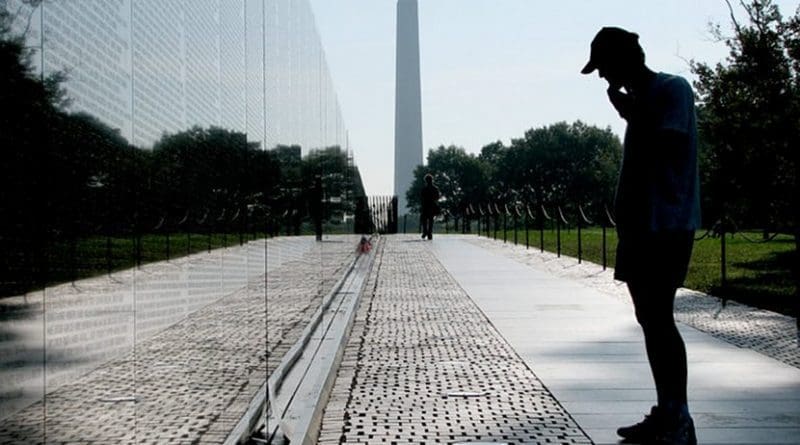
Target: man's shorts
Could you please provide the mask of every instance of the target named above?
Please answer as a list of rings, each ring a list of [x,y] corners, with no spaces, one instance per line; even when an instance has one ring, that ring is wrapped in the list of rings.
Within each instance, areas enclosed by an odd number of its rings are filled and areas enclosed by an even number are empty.
[[[614,278],[626,282],[645,283],[650,285],[669,286],[676,288],[682,287],[687,274],[693,246],[694,236],[694,231],[679,231],[675,232],[658,232],[627,234],[620,233],[617,248]]]

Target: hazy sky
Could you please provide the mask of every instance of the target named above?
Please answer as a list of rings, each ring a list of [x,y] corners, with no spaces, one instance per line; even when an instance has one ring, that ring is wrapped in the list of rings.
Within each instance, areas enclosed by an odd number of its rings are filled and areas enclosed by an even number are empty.
[[[691,77],[688,59],[717,63],[728,54],[723,43],[713,41],[708,31],[708,22],[721,23],[727,32],[730,20],[725,0],[419,0],[424,156],[431,147],[454,144],[476,154],[484,144],[499,140],[507,144],[511,139],[521,137],[527,129],[557,122],[579,120],[602,127],[609,126],[621,136],[625,125],[605,99],[606,83],[595,74],[585,76],[578,73],[588,59],[590,41],[602,26],[619,26],[638,33],[650,68]],[[393,157],[396,0],[311,0],[320,34],[349,134],[349,141],[369,194],[391,194],[393,190]],[[794,13],[800,0],[778,0],[785,17]],[[737,16],[743,20],[743,12],[737,9]]]

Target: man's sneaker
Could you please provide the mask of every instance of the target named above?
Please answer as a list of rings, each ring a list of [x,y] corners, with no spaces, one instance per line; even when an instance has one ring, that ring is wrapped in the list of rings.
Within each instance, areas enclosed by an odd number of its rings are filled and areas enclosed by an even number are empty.
[[[623,443],[644,443],[652,441],[657,435],[661,429],[662,418],[664,417],[661,409],[657,406],[653,406],[649,415],[645,415],[644,419],[640,422],[631,426],[621,427],[617,430],[617,434],[624,439]]]
[[[695,430],[692,418],[688,414],[680,413],[675,418],[669,419],[662,423],[660,429],[656,435],[653,443],[657,445],[696,445],[697,442]]]

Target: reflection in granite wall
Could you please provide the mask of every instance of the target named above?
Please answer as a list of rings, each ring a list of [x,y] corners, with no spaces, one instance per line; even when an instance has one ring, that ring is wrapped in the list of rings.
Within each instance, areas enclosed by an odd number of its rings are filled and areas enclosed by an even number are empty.
[[[278,145],[300,145],[304,151],[336,145],[346,147],[344,126],[309,0],[0,0],[0,5],[15,13],[14,32],[24,35],[34,68],[44,75],[61,71],[68,77],[63,86],[71,102],[69,111],[89,114],[118,131],[130,144],[148,150],[165,134],[173,134],[197,126],[216,126],[247,134],[247,140],[268,149]],[[170,230],[209,234],[209,252],[124,270],[59,285],[0,300],[0,420],[113,358],[128,353],[138,344],[206,306],[263,277],[266,270],[281,262],[265,252],[263,240],[218,250],[210,249],[214,220],[239,225],[243,219],[234,220],[233,212],[211,215],[165,200],[154,204],[163,220],[146,221],[133,202],[90,202],[102,226],[77,227],[77,217],[61,226],[74,230],[73,239],[86,234],[123,243],[146,231],[164,236]],[[86,186],[99,196],[123,196],[132,201],[141,198],[140,191],[101,195],[98,190],[115,185],[99,174]],[[115,141],[106,142],[105,167],[137,172],[132,166],[122,166]],[[193,159],[186,153],[180,162],[217,166],[214,159]],[[286,258],[302,253],[314,243],[295,243]],[[57,232],[46,242],[63,243],[64,232]],[[112,222],[115,212],[127,216]],[[142,182],[155,179],[135,178]]]
[[[268,149],[278,145],[300,145],[304,151],[335,145],[346,146],[345,128],[310,4],[305,0],[72,0],[46,1],[34,8],[30,1],[6,0],[7,10],[18,12],[13,28],[19,33],[25,32],[27,45],[38,50],[32,62],[46,73],[63,70],[69,77],[64,87],[72,101],[72,110],[87,112],[114,128],[137,147],[149,148],[165,133],[175,133],[196,126],[207,127],[212,125],[247,133],[249,139]]]

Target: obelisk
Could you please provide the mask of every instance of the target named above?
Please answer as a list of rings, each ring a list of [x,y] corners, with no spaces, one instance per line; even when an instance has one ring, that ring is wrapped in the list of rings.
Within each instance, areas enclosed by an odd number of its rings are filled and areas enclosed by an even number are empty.
[[[419,46],[418,7],[417,0],[398,0],[397,7],[396,73],[395,132],[395,159],[394,192],[398,197],[398,214],[403,215],[408,213],[406,194],[412,183],[414,169],[423,162],[421,107],[420,59]]]

